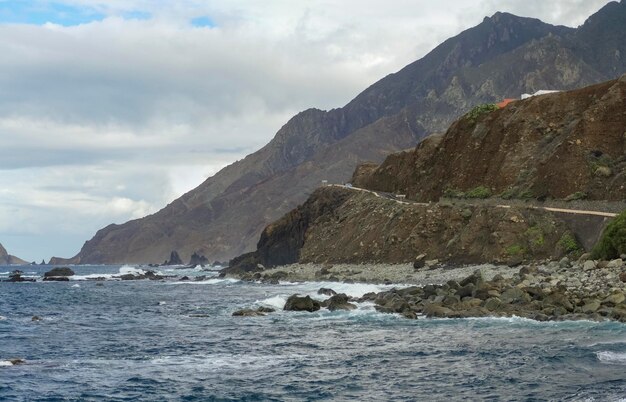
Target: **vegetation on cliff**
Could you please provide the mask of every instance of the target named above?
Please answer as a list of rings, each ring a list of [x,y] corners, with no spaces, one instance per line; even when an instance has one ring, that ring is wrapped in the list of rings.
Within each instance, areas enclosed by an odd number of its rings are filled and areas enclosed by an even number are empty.
[[[604,259],[606,260],[619,258],[621,255],[626,254],[626,209],[622,213],[617,216],[614,220],[609,223],[603,232],[602,236],[592,253],[592,257],[596,259]]]

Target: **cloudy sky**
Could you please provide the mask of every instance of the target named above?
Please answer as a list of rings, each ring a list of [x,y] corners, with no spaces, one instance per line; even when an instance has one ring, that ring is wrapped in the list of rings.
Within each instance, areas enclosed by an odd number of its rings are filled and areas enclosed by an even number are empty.
[[[290,116],[309,107],[327,109],[344,105],[368,85],[426,54],[441,41],[481,22],[483,17],[502,10],[552,23],[576,27],[608,0],[453,0],[447,1],[413,0],[0,0],[0,242],[13,254],[31,261],[53,256],[71,257],[100,227],[152,214],[226,165],[263,146]]]

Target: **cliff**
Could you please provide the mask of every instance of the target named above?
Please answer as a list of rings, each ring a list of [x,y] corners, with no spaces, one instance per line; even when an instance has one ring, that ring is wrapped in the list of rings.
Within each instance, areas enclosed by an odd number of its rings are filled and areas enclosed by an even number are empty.
[[[264,229],[255,251],[233,260],[225,273],[252,271],[289,263],[354,263],[373,262],[396,263],[413,261],[420,254],[452,264],[502,262],[513,265],[525,261],[533,261],[590,251],[609,219],[602,216],[545,210],[541,201],[551,198],[589,198],[590,209],[626,209],[626,75],[619,79],[572,91],[540,96],[516,102],[500,110],[480,109],[480,113],[469,113],[454,123],[445,134],[429,137],[412,150],[391,155],[378,167],[368,164],[358,167],[353,176],[354,188],[331,186],[320,188],[303,204]],[[407,194],[410,202],[391,194]],[[444,195],[456,198],[435,203]],[[469,198],[485,198],[479,202]],[[521,200],[510,199],[522,195]]]
[[[28,264],[28,262],[17,257],[12,255],[8,254],[7,250],[0,243],[0,265],[23,265]]]
[[[415,146],[427,134],[444,131],[454,119],[475,105],[546,88],[570,89],[612,78],[626,70],[626,35],[626,3],[609,3],[578,29],[548,25],[536,19],[519,17],[505,13],[498,13],[443,43],[421,59],[369,87],[343,108],[326,111],[310,109],[295,116],[280,129],[272,141],[260,150],[225,168],[202,184],[153,215],[119,225],[110,225],[98,231],[72,260],[87,263],[161,262],[175,249],[185,261],[194,251],[220,261],[252,249],[264,227],[304,201],[322,179],[337,182],[347,181],[357,164],[364,161],[382,162],[387,154]]]

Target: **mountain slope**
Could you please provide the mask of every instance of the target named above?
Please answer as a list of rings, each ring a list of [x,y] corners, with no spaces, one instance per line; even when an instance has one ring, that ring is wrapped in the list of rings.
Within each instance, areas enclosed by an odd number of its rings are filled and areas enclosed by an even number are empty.
[[[0,243],[0,265],[22,265],[27,264],[29,263],[19,258],[12,255],[8,254],[7,250]]]
[[[253,248],[263,228],[302,201],[324,179],[337,182],[347,181],[358,162],[366,160],[383,161],[385,154],[413,146],[429,133],[444,131],[453,120],[474,105],[545,88],[569,89],[612,78],[624,69],[623,61],[616,59],[606,62],[596,56],[606,42],[622,54],[626,54],[625,41],[620,41],[626,31],[626,3],[610,3],[578,29],[551,26],[535,19],[518,17],[499,12],[476,26],[446,41],[423,58],[371,86],[344,107],[326,112],[313,109],[298,114],[282,127],[271,142],[260,150],[227,167],[157,213],[122,225],[111,225],[99,231],[71,262],[90,263],[161,262],[176,248],[185,260],[195,251],[214,259],[226,259]],[[611,22],[606,29],[599,29],[605,20]]]
[[[356,170],[353,181],[357,186],[383,194],[376,194],[357,188],[331,186],[319,188],[307,201],[266,227],[260,237],[256,251],[234,258],[225,274],[260,270],[258,264],[268,267],[298,262],[331,263],[391,263],[410,262],[419,254],[451,263],[505,262],[515,264],[524,260],[556,259],[568,253],[587,251],[594,245],[607,221],[603,216],[568,213],[543,209],[542,204],[511,200],[493,200],[422,203],[408,202],[384,196],[385,192],[402,193],[416,201],[437,201],[452,186],[456,194],[479,188],[494,192],[535,193],[541,198],[562,198],[568,195],[585,193],[589,199],[587,209],[608,208],[623,210],[626,204],[626,74],[619,79],[572,91],[540,96],[512,103],[505,108],[474,117],[469,114],[456,121],[445,134],[428,137],[413,150],[391,155],[375,170],[369,164]]]

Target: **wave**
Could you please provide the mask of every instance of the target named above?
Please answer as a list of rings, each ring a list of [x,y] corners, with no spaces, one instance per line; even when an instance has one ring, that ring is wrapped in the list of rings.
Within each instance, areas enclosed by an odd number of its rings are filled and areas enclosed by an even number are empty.
[[[5,366],[13,366],[13,363],[10,361],[0,361],[0,367]]]
[[[604,363],[611,364],[622,364],[626,365],[626,353],[622,353],[607,351],[599,351],[601,352],[596,352],[596,356],[598,360]]]
[[[232,278],[212,278],[214,279],[209,279],[201,281],[186,281],[168,282],[165,284],[170,285],[211,285],[224,284],[224,283],[228,284],[232,284],[237,283],[242,281]]]

